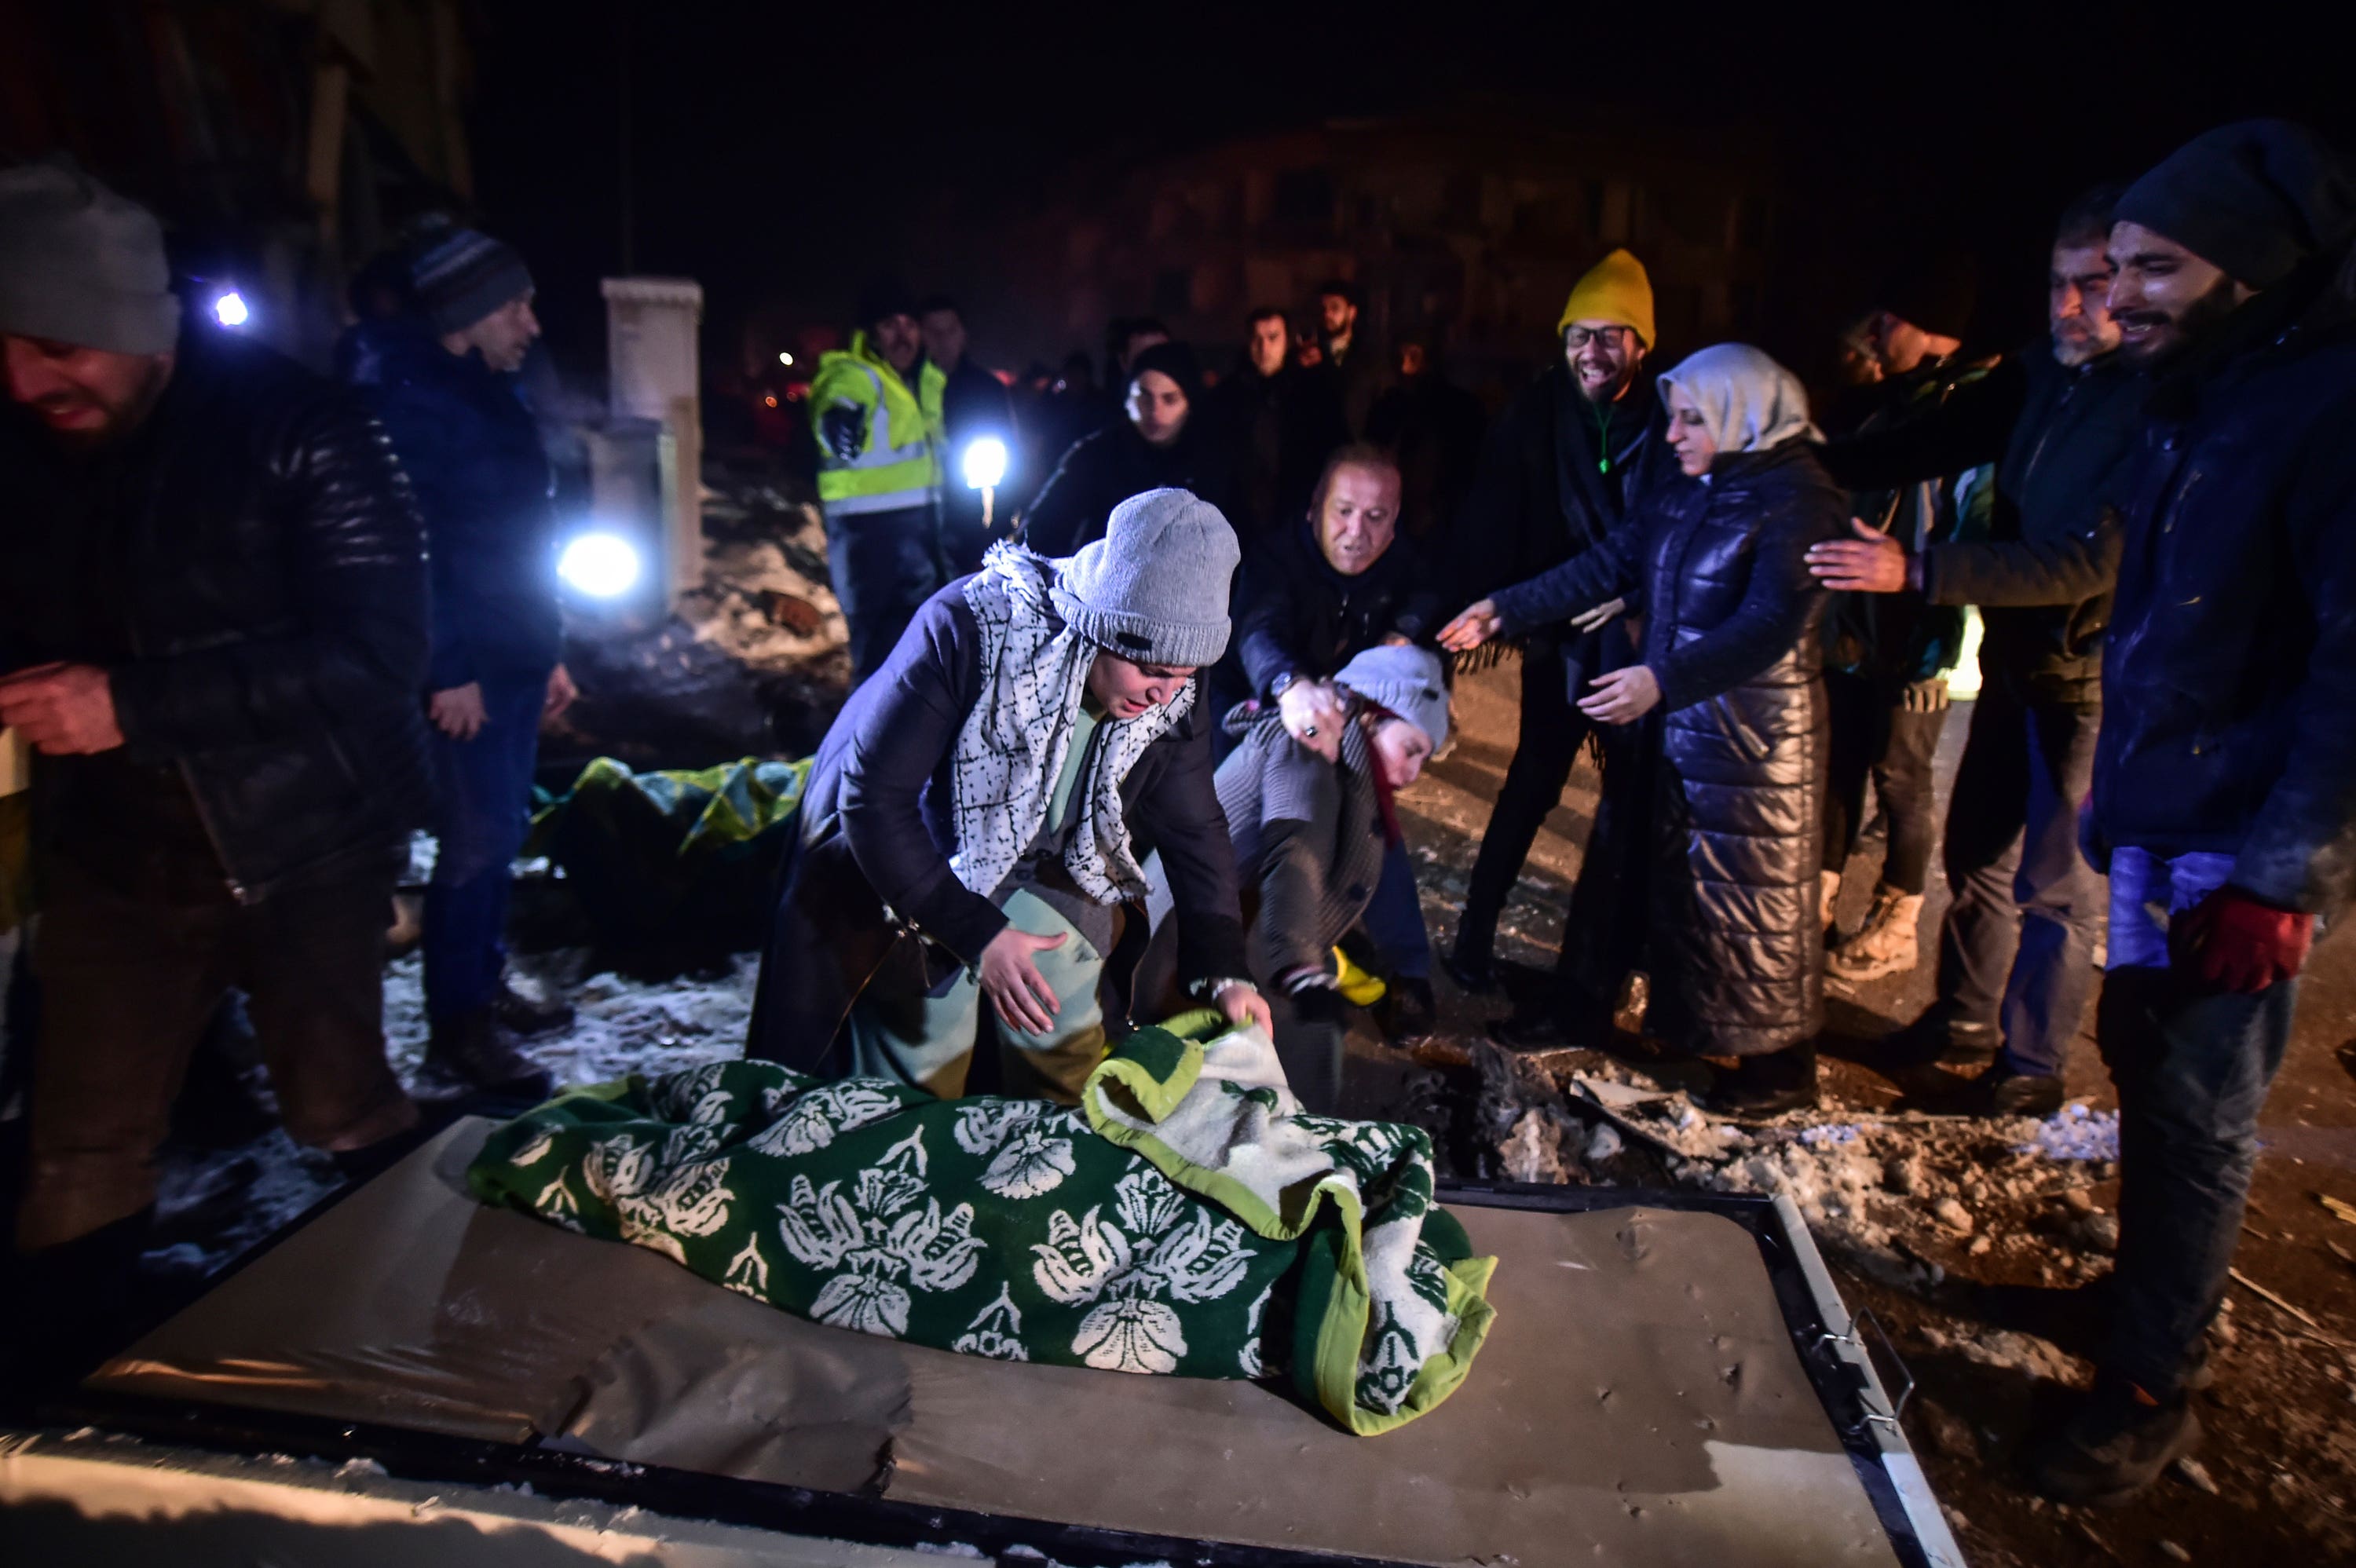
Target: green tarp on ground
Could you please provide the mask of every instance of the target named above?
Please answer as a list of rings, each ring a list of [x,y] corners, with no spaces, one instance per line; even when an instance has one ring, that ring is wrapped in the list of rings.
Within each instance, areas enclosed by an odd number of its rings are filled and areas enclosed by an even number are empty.
[[[564,871],[604,949],[628,952],[743,952],[761,945],[771,918],[776,876],[809,773],[809,760],[787,763],[750,759],[701,770],[639,773],[611,758],[587,763],[568,793],[537,811],[526,855],[544,855]]]
[[[1495,1260],[1473,1257],[1461,1223],[1433,1202],[1431,1144],[1421,1128],[1300,1115],[1267,1038],[1206,1013],[1132,1033],[1096,1072],[1080,1110],[993,1096],[947,1102],[884,1080],[820,1081],[772,1063],[743,1061],[571,1093],[493,1132],[468,1174],[476,1196],[596,1236],[659,1251],[709,1280],[815,1321],[972,1355],[1138,1372],[1230,1379],[1288,1375],[1301,1392],[1351,1432],[1378,1434],[1434,1408],[1462,1381],[1493,1319],[1485,1291]]]

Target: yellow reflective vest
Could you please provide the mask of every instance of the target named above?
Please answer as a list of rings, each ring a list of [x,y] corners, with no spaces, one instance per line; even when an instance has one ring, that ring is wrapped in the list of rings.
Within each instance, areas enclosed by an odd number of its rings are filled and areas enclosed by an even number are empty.
[[[864,332],[853,334],[849,349],[824,353],[809,393],[808,406],[820,459],[818,485],[822,508],[828,519],[936,504],[943,481],[945,375],[928,360],[921,363],[913,394],[900,374],[871,348]],[[824,421],[829,411],[847,407],[859,410],[863,421],[864,443],[855,458],[843,462],[825,437]]]

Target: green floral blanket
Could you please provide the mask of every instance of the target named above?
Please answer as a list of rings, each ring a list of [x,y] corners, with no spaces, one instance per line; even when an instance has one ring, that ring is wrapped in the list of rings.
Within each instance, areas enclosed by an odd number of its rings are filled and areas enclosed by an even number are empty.
[[[941,1101],[881,1080],[820,1081],[770,1063],[742,1061],[572,1092],[495,1130],[468,1173],[475,1196],[596,1236],[656,1249],[712,1281],[816,1321],[964,1353],[1137,1372],[1232,1379],[1282,1375],[1353,1433],[1378,1434],[1434,1408],[1462,1381],[1493,1318],[1484,1293],[1495,1259],[1472,1257],[1462,1226],[1433,1202],[1431,1146],[1422,1129],[1301,1115],[1266,1038],[1204,1013],[1134,1033],[1098,1069],[1079,1110],[1005,1098]]]

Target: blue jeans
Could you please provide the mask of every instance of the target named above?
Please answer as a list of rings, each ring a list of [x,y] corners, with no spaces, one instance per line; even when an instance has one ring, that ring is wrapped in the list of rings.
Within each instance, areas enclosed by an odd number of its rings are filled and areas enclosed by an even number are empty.
[[[1429,936],[1422,914],[1411,859],[1403,841],[1387,847],[1378,883],[1360,922],[1394,976],[1405,979],[1429,979],[1431,964]]]
[[[2078,843],[2077,805],[2090,787],[2100,708],[2021,700],[1990,686],[1976,702],[1946,821],[1944,869],[1954,899],[1940,930],[1937,1008],[1958,1022],[1999,1026],[2006,1069],[2025,1075],[2058,1075],[2094,988],[2092,955],[2104,921],[2103,881],[2085,860]]]
[[[2257,1120],[2288,1040],[2297,991],[2295,979],[2254,995],[2216,991],[2167,963],[2161,910],[2179,913],[2223,879],[2227,857],[2185,856],[2171,863],[2130,848],[2114,857],[2111,959],[2097,1012],[2097,1038],[2120,1098],[2121,1189],[2114,1317],[2102,1367],[2164,1401],[2172,1396],[2224,1294],[2258,1151]]]
[[[830,578],[846,621],[854,680],[862,680],[883,667],[918,609],[947,580],[942,564],[940,523],[935,507],[928,506],[828,517],[826,524]]]
[[[502,938],[509,904],[510,865],[525,838],[540,721],[548,687],[545,677],[484,681],[481,688],[488,721],[474,739],[460,742],[436,730],[433,735],[436,786],[434,820],[438,853],[425,901],[423,951],[424,988],[430,1018],[445,1019],[488,1006],[499,992],[506,957]]]

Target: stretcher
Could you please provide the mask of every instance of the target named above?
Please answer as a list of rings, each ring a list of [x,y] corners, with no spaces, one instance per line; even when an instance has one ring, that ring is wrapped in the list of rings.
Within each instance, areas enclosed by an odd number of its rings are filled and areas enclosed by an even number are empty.
[[[1379,1437],[1350,1436],[1277,1383],[1149,1377],[966,1357],[809,1323],[701,1281],[653,1252],[584,1238],[467,1199],[462,1174],[490,1124],[470,1120],[286,1232],[104,1366],[39,1423],[0,1433],[0,1561],[35,1563],[568,1564],[937,1564],[944,1555],[1023,1564],[1770,1564],[1959,1568],[1963,1561],[1902,1433],[1894,1404],[1796,1211],[1782,1199],[1459,1182],[1440,1192],[1481,1252],[1496,1254],[1496,1325],[1469,1380],[1437,1412]]]

